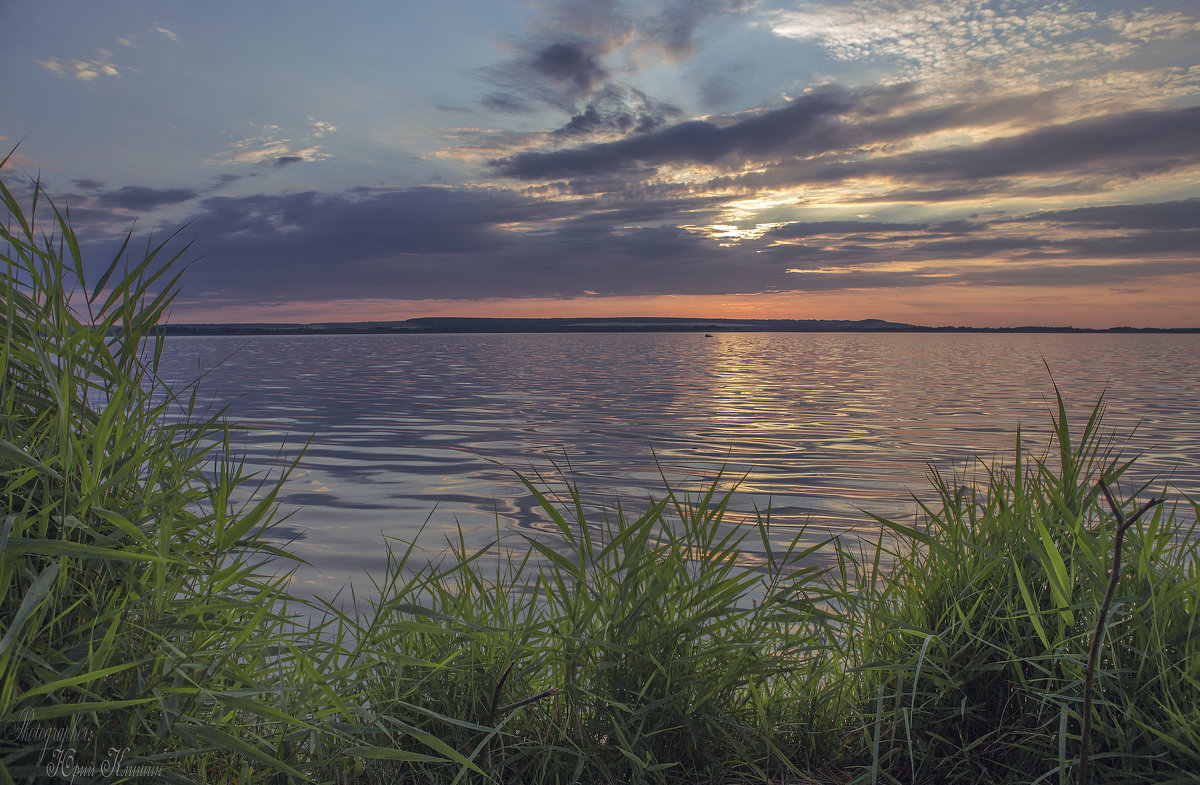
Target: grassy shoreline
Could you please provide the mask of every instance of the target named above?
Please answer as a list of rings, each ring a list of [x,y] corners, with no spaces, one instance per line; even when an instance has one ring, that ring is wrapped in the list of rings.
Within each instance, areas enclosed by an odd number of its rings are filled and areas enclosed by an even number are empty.
[[[81,251],[66,217],[39,197],[27,210],[0,184],[7,215],[1,234],[5,297],[0,429],[0,783],[31,780],[322,783],[445,782],[671,783],[678,782],[1077,782],[1086,682],[1093,685],[1090,773],[1093,782],[1191,782],[1200,766],[1200,539],[1171,508],[1157,507],[1129,527],[1110,615],[1101,619],[1118,522],[1150,489],[1126,488],[1120,513],[1109,508],[1096,483],[1117,484],[1126,467],[1101,428],[1101,405],[1075,433],[1059,398],[1051,450],[1031,453],[1018,437],[1011,465],[979,464],[972,476],[932,476],[938,499],[913,527],[878,518],[878,541],[822,544],[834,567],[812,566],[813,546],[772,547],[768,514],[733,532],[721,522],[737,484],[718,481],[689,494],[665,485],[657,503],[596,518],[572,484],[563,498],[548,498],[537,482],[524,485],[560,537],[560,548],[528,540],[537,561],[510,553],[489,569],[465,547],[418,568],[409,545],[390,541],[387,573],[362,611],[293,597],[279,568],[295,558],[264,539],[284,477],[263,485],[239,463],[220,413],[202,415],[165,389],[156,372],[162,318],[172,299],[179,254],[160,244],[132,261],[124,247],[98,282],[85,288]],[[766,551],[766,567],[748,567],[739,556],[743,536]],[[1094,673],[1087,662],[1098,621],[1102,629]],[[168,404],[191,412],[185,423],[165,419]]]

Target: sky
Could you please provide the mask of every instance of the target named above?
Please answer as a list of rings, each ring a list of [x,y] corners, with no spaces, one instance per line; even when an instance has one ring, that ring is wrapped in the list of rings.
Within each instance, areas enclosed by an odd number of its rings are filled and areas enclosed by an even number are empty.
[[[1191,1],[1128,6],[1106,2],[794,2],[787,0],[461,0],[417,1],[43,0],[0,4],[0,146],[16,150],[0,175],[9,187],[27,194],[31,177],[69,214],[97,276],[131,229],[139,247],[169,239],[189,263],[170,317],[173,322],[299,322],[389,320],[425,316],[671,316],[889,320],[928,325],[1200,327],[1200,9]]]

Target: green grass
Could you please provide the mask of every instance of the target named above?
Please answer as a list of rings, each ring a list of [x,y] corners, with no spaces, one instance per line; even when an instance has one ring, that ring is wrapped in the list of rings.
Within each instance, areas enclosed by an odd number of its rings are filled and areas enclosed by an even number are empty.
[[[902,538],[893,567],[867,586],[856,615],[864,694],[859,710],[867,746],[873,750],[869,782],[1077,782],[1084,669],[1111,569],[1114,517],[1100,497],[1097,481],[1116,482],[1130,464],[1119,462],[1101,435],[1099,404],[1075,441],[1060,396],[1054,420],[1054,454],[1037,459],[1024,454],[1019,435],[1012,468],[981,465],[981,480],[933,475],[939,503],[923,507],[925,524],[914,528],[879,519],[879,523]],[[1091,772],[1097,782],[1193,782],[1200,767],[1200,588],[1194,503],[1192,523],[1183,529],[1160,506],[1128,535],[1113,611],[1104,627],[1094,690]],[[864,707],[873,690],[874,717]]]
[[[1126,468],[1102,433],[1100,405],[1078,434],[1070,431],[1060,395],[1051,451],[1031,454],[1019,436],[1011,467],[979,464],[977,477],[932,475],[935,496],[917,526],[876,519],[879,535],[868,542],[778,548],[767,513],[746,524],[725,516],[737,482],[720,479],[690,492],[664,484],[659,501],[597,513],[563,472],[556,497],[542,480],[524,483],[552,527],[521,550],[456,548],[431,562],[404,542],[388,541],[388,568],[369,599],[347,596],[313,602],[290,594],[287,571],[295,558],[266,538],[283,478],[249,475],[230,449],[230,431],[220,414],[199,414],[184,390],[167,390],[157,376],[157,325],[172,300],[179,257],[166,242],[133,256],[127,243],[100,279],[86,287],[81,252],[67,217],[36,194],[27,208],[0,182],[7,217],[2,232],[4,335],[0,373],[0,783],[71,774],[60,767],[121,764],[123,776],[146,781],[272,783],[1076,782],[1079,770],[1085,667],[1109,577],[1116,518],[1096,488],[1100,478],[1117,484]],[[1189,782],[1200,769],[1200,581],[1193,504],[1183,513],[1158,507],[1128,530],[1114,605],[1103,628],[1093,686],[1090,774],[1096,782]],[[1126,515],[1148,489],[1126,487]]]

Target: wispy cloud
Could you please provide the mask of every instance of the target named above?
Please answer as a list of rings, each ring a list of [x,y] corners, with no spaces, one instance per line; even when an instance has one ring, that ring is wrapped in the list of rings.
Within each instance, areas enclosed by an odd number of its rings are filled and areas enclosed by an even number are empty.
[[[319,138],[325,136],[338,130],[337,126],[328,122],[316,119],[310,116],[308,119],[311,124],[310,135],[314,138]]]
[[[820,4],[770,14],[768,25],[779,36],[816,42],[836,59],[846,61],[889,61],[896,79],[924,81],[957,92],[976,90],[982,81],[1008,88],[1055,85],[1093,74],[1097,68],[1107,68],[1138,53],[1144,45],[1165,40],[1180,40],[1200,34],[1200,16],[1173,11],[1115,11],[1107,14],[1081,8],[1066,0],[1023,7],[998,5],[987,0],[944,0],[915,4],[884,0],[866,0],[843,4]]]
[[[322,150],[322,145],[312,142],[338,130],[336,125],[309,117],[309,128],[303,131],[298,140],[293,140],[281,126],[273,124],[258,126],[258,133],[235,141],[230,148],[207,159],[208,163],[221,165],[240,164],[271,164],[281,167],[296,163],[326,160],[332,156]]]
[[[111,61],[112,53],[107,50],[99,50],[96,58],[88,60],[62,60],[56,57],[52,57],[46,60],[36,60],[38,64],[61,77],[72,78],[82,81],[89,81],[102,77],[115,77],[120,76],[120,69]]]
[[[122,72],[129,69],[116,65],[112,51],[103,48],[96,50],[96,57],[88,59],[66,59],[55,57],[35,61],[44,68],[64,78],[71,78],[82,81],[91,81],[101,77],[119,77]],[[115,39],[118,46],[131,49],[139,46],[139,37],[137,33],[129,33]],[[152,32],[156,32],[173,41],[178,41],[178,36],[172,31],[160,25],[148,29]]]

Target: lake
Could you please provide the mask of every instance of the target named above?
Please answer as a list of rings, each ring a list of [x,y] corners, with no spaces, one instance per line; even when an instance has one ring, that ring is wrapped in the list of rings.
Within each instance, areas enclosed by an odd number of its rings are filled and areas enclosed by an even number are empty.
[[[929,499],[928,469],[972,472],[972,456],[1010,458],[1018,425],[1026,445],[1039,455],[1046,447],[1055,382],[1067,400],[1072,423],[1081,429],[1099,394],[1105,394],[1107,430],[1114,431],[1128,456],[1141,455],[1134,478],[1171,477],[1172,499],[1200,493],[1200,335],[777,333],[628,333],[170,337],[161,372],[178,386],[203,374],[200,401],[228,408],[233,421],[255,428],[238,442],[252,468],[276,469],[310,443],[281,498],[287,519],[274,532],[315,567],[297,573],[297,589],[328,594],[352,579],[361,587],[384,570],[382,536],[418,541],[434,552],[461,529],[468,544],[476,547],[500,535],[508,547],[523,548],[519,533],[545,538],[551,527],[513,472],[543,475],[550,490],[563,490],[554,465],[568,471],[590,502],[641,509],[648,495],[662,496],[663,479],[693,490],[722,471],[741,482],[729,521],[735,525],[769,506],[774,540],[878,531],[864,511],[912,522],[918,497]]]

